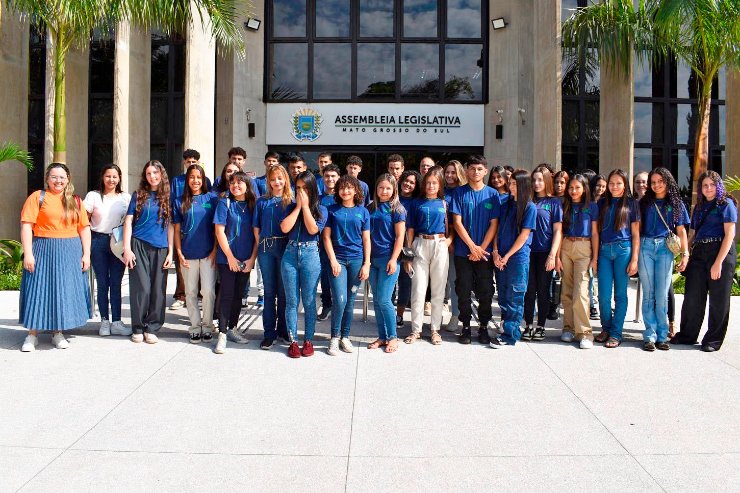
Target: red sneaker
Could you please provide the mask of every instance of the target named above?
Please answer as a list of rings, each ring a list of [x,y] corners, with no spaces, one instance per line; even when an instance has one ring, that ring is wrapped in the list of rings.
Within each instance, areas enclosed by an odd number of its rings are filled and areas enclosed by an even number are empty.
[[[314,354],[314,350],[313,345],[311,341],[304,341],[303,348],[302,346],[301,352],[302,356],[306,357],[310,357]]]
[[[288,352],[288,356],[292,358],[299,358],[301,357],[301,353],[298,346],[297,342],[292,342],[290,345]]]

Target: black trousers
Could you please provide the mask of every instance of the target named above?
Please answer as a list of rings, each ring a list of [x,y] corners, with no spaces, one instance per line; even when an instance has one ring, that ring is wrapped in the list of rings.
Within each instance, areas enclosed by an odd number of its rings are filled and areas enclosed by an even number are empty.
[[[711,280],[710,271],[719,251],[722,242],[705,243],[699,243],[694,246],[685,272],[686,280],[685,295],[681,313],[680,331],[673,337],[673,342],[687,344],[692,344],[696,343],[703,322],[707,299],[709,300],[709,308],[708,329],[702,341],[702,346],[710,346],[718,350],[721,346],[725,337],[729,320],[730,298],[736,261],[736,249],[734,245],[722,263],[721,277],[716,280]]]
[[[167,273],[162,267],[168,252],[168,248],[157,248],[132,236],[131,247],[136,259],[136,264],[134,268],[129,270],[130,303],[133,333],[137,334],[157,332],[165,322],[165,313]]]
[[[465,257],[455,256],[454,259],[457,277],[455,283],[455,289],[458,297],[459,319],[463,326],[469,328],[472,316],[471,291],[473,291],[478,301],[478,316],[481,329],[485,329],[492,316],[491,306],[493,293],[493,264],[490,260],[486,261],[472,261]]]
[[[241,309],[242,294],[249,281],[250,276],[249,273],[237,272],[232,272],[227,264],[218,264],[218,268],[220,280],[219,303],[219,331],[224,332],[237,326],[239,316]]]
[[[675,296],[673,287],[673,283],[671,281],[669,288],[667,304],[667,312],[669,323],[675,322]]]
[[[535,298],[537,302],[537,327],[544,327],[546,322],[550,307],[550,290],[552,278],[552,271],[546,271],[545,265],[549,252],[533,252],[530,253],[530,261],[528,285],[524,301],[524,313],[523,315],[526,325],[531,326],[533,322],[535,302]]]

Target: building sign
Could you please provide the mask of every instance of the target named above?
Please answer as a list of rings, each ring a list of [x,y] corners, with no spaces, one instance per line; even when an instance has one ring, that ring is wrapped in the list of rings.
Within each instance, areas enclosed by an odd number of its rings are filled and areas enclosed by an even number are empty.
[[[439,146],[482,147],[484,143],[484,105],[426,104],[372,104],[338,103],[294,104],[272,103],[267,105],[266,139],[268,145],[312,145],[325,147],[346,145],[369,146]]]

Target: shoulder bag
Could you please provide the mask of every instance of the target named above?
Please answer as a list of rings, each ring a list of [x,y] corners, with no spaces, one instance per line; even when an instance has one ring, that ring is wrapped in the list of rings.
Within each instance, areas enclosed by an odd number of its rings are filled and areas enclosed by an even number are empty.
[[[654,206],[661,220],[666,227],[668,231],[668,235],[666,238],[666,245],[669,250],[674,254],[674,257],[681,253],[681,248],[680,239],[671,229],[668,225],[661,212],[659,207],[654,202]]]

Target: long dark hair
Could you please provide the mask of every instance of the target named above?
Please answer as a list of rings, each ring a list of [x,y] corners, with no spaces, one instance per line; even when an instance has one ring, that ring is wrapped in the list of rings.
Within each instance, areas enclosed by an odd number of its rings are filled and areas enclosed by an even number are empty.
[[[185,174],[185,185],[182,198],[181,211],[183,213],[187,212],[192,207],[193,193],[188,183],[190,174],[192,171],[196,171],[200,173],[202,185],[201,186],[201,195],[209,192],[205,171],[199,164],[193,164],[188,167]]]
[[[253,212],[256,200],[255,192],[252,187],[252,181],[246,173],[242,171],[238,171],[229,176],[229,185],[235,181],[239,181],[245,183],[246,187],[245,197],[247,204],[249,210]],[[228,195],[230,199],[235,200],[235,198],[231,192],[229,191]]]
[[[108,170],[113,169],[118,173],[119,181],[116,186],[115,193],[119,194],[123,192],[121,184],[122,182],[122,172],[119,166],[112,164],[105,165],[101,170],[99,183],[97,189],[96,189],[102,197],[104,194],[105,189],[104,176]]]
[[[309,207],[312,217],[316,220],[323,219],[319,205],[318,190],[316,180],[314,175],[311,171],[307,170],[297,174],[295,181],[297,183],[300,179],[304,184],[304,189],[308,195]]]
[[[226,175],[226,170],[230,165],[237,167],[238,172],[238,166],[228,161],[224,166],[221,173],[220,178],[218,185],[217,191],[220,197],[227,197],[229,190],[229,181]]]
[[[528,203],[532,201],[533,192],[531,176],[528,171],[519,169],[514,171],[510,177],[516,180],[517,192],[516,196],[517,212],[516,219],[517,229],[521,231],[521,225],[526,208]]]
[[[149,183],[146,177],[146,170],[150,167],[155,167],[161,172],[161,181],[155,193],[155,197],[159,207],[158,220],[161,224],[163,228],[170,223],[171,219],[170,196],[170,187],[167,173],[165,168],[158,160],[151,160],[146,163],[142,171],[139,187],[136,192],[137,198],[136,208],[134,220],[136,220],[140,217],[142,209],[151,191]]]
[[[377,191],[378,186],[381,182],[386,181],[391,185],[393,192],[388,204],[391,210],[396,213],[405,211],[399,200],[399,193],[397,184],[394,176],[389,173],[382,173],[377,179],[375,184],[374,199],[368,206],[369,213],[376,210],[380,203]]]
[[[604,201],[599,213],[599,230],[602,230],[606,214],[611,206],[613,201],[617,201],[617,211],[615,215],[614,226],[614,231],[618,231],[627,226],[627,223],[630,207],[634,202],[630,187],[630,181],[624,171],[620,169],[615,169],[610,172],[607,180],[607,187],[603,197]],[[624,183],[624,192],[622,196],[617,199],[613,197],[609,189],[608,184],[611,179],[615,175],[620,177]]]
[[[667,201],[671,206],[673,210],[673,223],[677,224],[680,219],[682,202],[677,184],[670,171],[663,167],[657,167],[650,171],[648,175],[648,186],[645,193],[638,203],[640,208],[641,216],[644,218],[648,209],[653,207],[656,199],[655,192],[652,190],[651,181],[653,175],[657,175],[661,177],[666,186],[666,197]],[[644,230],[646,222],[642,220],[641,225],[641,230]]]
[[[595,195],[593,192],[598,182],[598,181],[602,180],[607,183],[607,186],[604,188],[608,189],[608,180],[606,178],[603,174],[597,174],[593,172],[593,174],[589,179],[588,175],[584,174],[586,176],[589,180],[590,196],[592,197],[592,201],[596,199]],[[603,197],[603,195],[599,198]],[[605,191],[606,194],[606,189]]]
[[[414,170],[405,170],[402,174],[399,180],[399,197],[402,197],[401,192],[402,184],[405,179],[410,175],[414,175],[416,181],[416,185],[413,193],[412,194],[411,198],[418,198],[420,195],[421,186],[423,178],[419,172]]]
[[[582,208],[590,207],[591,197],[588,180],[583,174],[577,174],[568,180],[563,202],[563,222],[562,227],[563,231],[567,231],[571,227],[571,223],[574,209],[573,200],[568,191],[571,183],[575,181],[581,184],[583,188],[583,193],[580,204]]]

